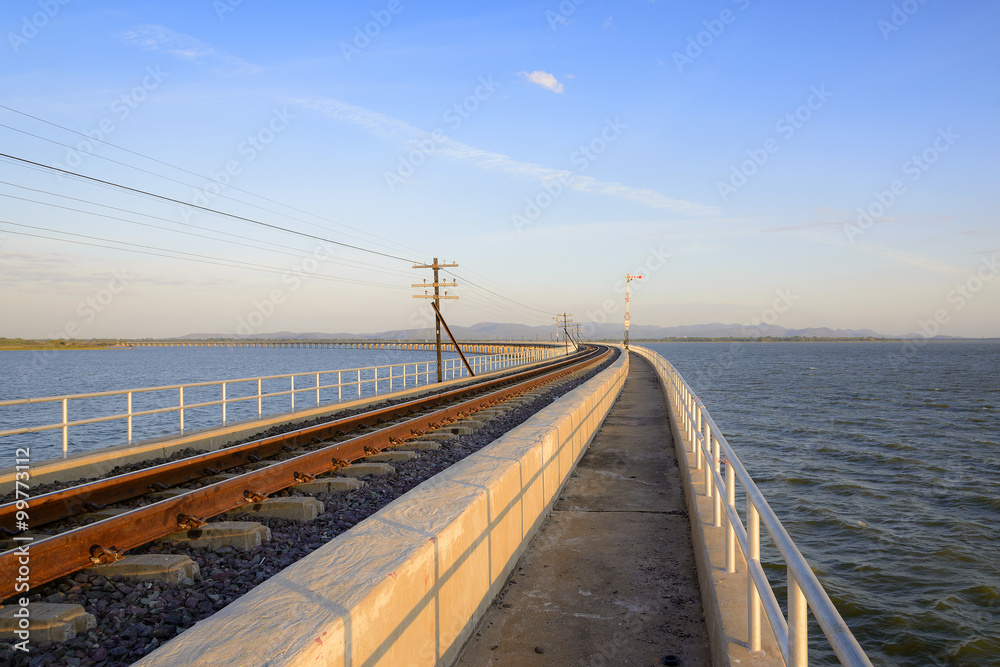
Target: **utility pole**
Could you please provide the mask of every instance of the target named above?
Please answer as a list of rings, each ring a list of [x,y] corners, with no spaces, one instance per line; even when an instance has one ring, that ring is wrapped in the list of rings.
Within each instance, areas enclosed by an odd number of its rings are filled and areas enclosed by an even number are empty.
[[[568,355],[568,351],[569,343],[570,339],[567,327],[571,320],[567,319],[572,316],[572,314],[564,313],[553,318],[557,323],[557,332],[560,323],[559,320],[560,316],[562,319],[562,325],[566,343],[566,350]],[[574,347],[576,344],[574,341]]]
[[[641,275],[635,275],[626,274],[626,282],[625,301],[626,301],[624,321],[625,326],[624,345],[625,349],[628,350],[628,345],[630,321],[629,305],[630,299],[628,286],[631,281],[641,279]]]
[[[440,295],[440,287],[452,287],[457,286],[457,282],[443,283],[439,282],[439,269],[444,268],[457,267],[458,263],[440,264],[435,257],[433,263],[429,265],[414,265],[413,269],[433,269],[433,283],[429,284],[425,281],[421,284],[413,284],[412,287],[424,287],[426,292],[422,295],[413,295],[413,298],[429,298],[434,300],[437,362],[437,381],[442,383],[441,318],[439,304],[440,299],[458,299],[458,296],[448,296],[446,291],[444,295]],[[434,291],[433,295],[426,293],[428,287],[433,287]]]

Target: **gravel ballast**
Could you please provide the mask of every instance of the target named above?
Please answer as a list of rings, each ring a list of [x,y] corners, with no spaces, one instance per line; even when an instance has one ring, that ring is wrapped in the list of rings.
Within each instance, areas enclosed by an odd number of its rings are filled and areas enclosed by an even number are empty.
[[[423,451],[414,460],[393,463],[396,472],[384,477],[367,477],[364,488],[340,493],[315,495],[325,506],[325,511],[314,521],[302,524],[280,519],[257,520],[271,527],[272,541],[246,552],[227,547],[208,552],[171,543],[149,545],[130,551],[130,555],[163,553],[188,555],[201,569],[198,581],[186,580],[178,584],[127,581],[83,572],[31,590],[30,599],[34,602],[78,603],[97,618],[97,627],[62,644],[32,644],[30,653],[14,650],[10,644],[0,643],[0,664],[16,666],[111,666],[129,665],[200,620],[210,616],[267,579],[318,548],[426,480],[488,444],[608,366],[610,360],[592,371],[569,378],[531,401],[493,419],[473,433],[441,442],[440,450]]]

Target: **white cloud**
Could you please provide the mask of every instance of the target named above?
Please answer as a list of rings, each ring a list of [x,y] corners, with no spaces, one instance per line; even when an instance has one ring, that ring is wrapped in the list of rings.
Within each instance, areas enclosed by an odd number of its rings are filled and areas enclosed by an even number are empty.
[[[518,161],[506,155],[481,149],[444,137],[439,133],[431,133],[380,113],[327,98],[317,99],[293,99],[291,103],[322,114],[334,120],[349,123],[367,130],[382,140],[395,141],[414,147],[418,142],[432,142],[436,147],[435,154],[455,161],[471,163],[484,170],[495,171],[518,178],[544,183],[559,181],[568,189],[624,199],[653,208],[672,210],[680,214],[701,216],[718,214],[717,209],[700,203],[674,199],[652,190],[637,188],[614,182],[604,182],[569,170],[552,168],[533,163]]]
[[[606,29],[613,27],[613,16],[609,16],[603,23],[602,26],[605,30]]]
[[[210,44],[203,42],[192,36],[177,32],[160,25],[144,24],[133,27],[123,35],[124,40],[131,45],[150,51],[163,51],[181,60],[210,65],[218,71],[224,71],[232,73],[250,73],[260,71],[259,67],[251,64]]]
[[[959,276],[967,276],[969,271],[961,269],[911,251],[901,250],[874,244],[858,244],[859,250],[869,254],[889,259],[898,263],[905,264],[921,269],[937,273]]]
[[[564,86],[556,80],[555,76],[547,72],[537,70],[530,73],[524,72],[519,73],[528,81],[537,84],[554,92],[560,95],[564,90]]]

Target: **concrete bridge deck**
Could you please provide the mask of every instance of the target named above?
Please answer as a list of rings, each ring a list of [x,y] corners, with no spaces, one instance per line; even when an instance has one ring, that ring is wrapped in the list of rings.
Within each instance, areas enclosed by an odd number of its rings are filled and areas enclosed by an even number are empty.
[[[460,657],[459,665],[549,665],[663,665],[665,656],[675,656],[681,665],[709,665],[711,660],[681,478],[671,436],[667,407],[654,370],[645,360],[633,353],[623,390],[533,542],[512,577]]]

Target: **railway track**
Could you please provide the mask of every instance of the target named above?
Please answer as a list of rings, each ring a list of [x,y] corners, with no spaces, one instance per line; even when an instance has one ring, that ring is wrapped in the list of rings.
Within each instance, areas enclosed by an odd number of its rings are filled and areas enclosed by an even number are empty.
[[[477,383],[343,418],[102,480],[71,487],[32,498],[29,504],[32,527],[55,526],[82,514],[117,504],[141,502],[144,496],[156,492],[202,484],[173,497],[150,503],[119,515],[30,542],[32,589],[96,564],[116,562],[125,552],[181,530],[196,530],[218,515],[263,501],[267,497],[300,483],[350,465],[355,461],[395,447],[405,448],[405,443],[540,386],[601,363],[613,353],[609,348],[587,346],[580,353],[535,369]],[[0,600],[14,595],[19,562],[16,549],[0,555]],[[17,501],[0,506],[0,525],[9,535],[17,535]],[[250,465],[258,469],[210,483],[204,480]]]

